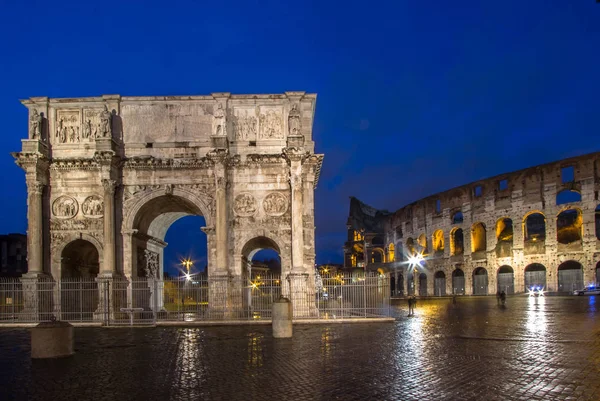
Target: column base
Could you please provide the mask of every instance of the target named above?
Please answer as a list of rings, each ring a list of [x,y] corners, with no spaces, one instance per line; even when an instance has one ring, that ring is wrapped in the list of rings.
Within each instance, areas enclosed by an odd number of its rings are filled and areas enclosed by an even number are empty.
[[[293,273],[293,272],[287,275],[287,282],[288,286],[286,295],[288,296],[292,304],[293,316],[295,318],[319,318],[319,313],[315,301],[315,283],[310,281],[310,275],[306,273]]]
[[[24,308],[19,315],[19,320],[26,321],[41,321],[50,320],[54,315],[53,291],[55,284],[45,273],[26,273],[21,278]]]
[[[115,295],[118,294],[120,288],[115,290],[115,275],[111,272],[102,272],[95,278],[98,285],[98,306],[93,315],[94,320],[102,321],[106,324],[114,317],[115,305]],[[126,286],[125,288],[125,302],[127,297]]]

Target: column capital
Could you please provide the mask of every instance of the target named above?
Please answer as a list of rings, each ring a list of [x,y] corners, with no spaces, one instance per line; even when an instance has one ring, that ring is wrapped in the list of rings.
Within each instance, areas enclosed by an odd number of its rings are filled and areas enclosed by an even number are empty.
[[[115,180],[107,179],[103,179],[102,182],[103,188],[104,186],[105,193],[109,195],[113,195],[114,194],[117,183]]]
[[[216,164],[220,164],[224,166],[225,166],[227,161],[229,158],[229,153],[228,149],[220,148],[214,148],[207,153],[206,157],[212,161]]]
[[[29,194],[40,195],[43,193],[43,190],[45,186],[44,184],[38,181],[31,181],[27,182],[27,187]]]
[[[302,148],[298,147],[287,147],[283,148],[282,155],[287,161],[289,165],[293,162],[297,162],[301,163],[305,160],[310,156],[310,152],[306,151]]]

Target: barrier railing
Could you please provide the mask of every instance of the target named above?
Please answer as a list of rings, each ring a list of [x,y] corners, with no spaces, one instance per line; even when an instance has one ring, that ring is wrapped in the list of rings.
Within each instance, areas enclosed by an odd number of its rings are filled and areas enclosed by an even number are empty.
[[[340,274],[328,276],[292,275],[283,278],[279,275],[266,273],[239,277],[213,278],[203,275],[195,275],[190,278],[170,278],[162,280],[142,278],[129,279],[123,278],[104,279],[88,278],[73,278],[54,281],[47,279],[0,279],[0,323],[31,322],[47,321],[54,317],[60,320],[75,322],[100,322],[106,325],[153,324],[160,321],[270,320],[272,303],[281,296],[287,296],[292,302],[294,319],[325,319],[385,317],[390,315],[390,295],[389,276],[372,273],[362,274]]]

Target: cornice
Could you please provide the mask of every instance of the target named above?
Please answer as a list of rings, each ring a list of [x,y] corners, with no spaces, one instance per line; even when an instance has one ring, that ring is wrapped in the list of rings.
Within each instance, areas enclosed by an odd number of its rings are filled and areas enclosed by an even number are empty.
[[[50,169],[53,170],[84,170],[88,171],[93,170],[97,170],[101,167],[97,160],[88,158],[64,158],[66,159],[53,158],[51,162]]]
[[[23,169],[27,169],[29,167],[34,167],[48,168],[49,160],[46,156],[41,153],[37,152],[12,152],[11,154],[15,159],[16,164]]]
[[[123,165],[123,169],[147,169],[151,170],[156,169],[193,169],[213,167],[214,165],[214,161],[208,158],[196,158],[174,159],[164,159],[152,157],[133,157],[126,160]]]

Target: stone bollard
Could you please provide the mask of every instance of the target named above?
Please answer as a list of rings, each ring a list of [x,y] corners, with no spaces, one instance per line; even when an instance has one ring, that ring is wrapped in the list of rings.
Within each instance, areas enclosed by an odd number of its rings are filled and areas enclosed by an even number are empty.
[[[273,338],[292,338],[292,304],[290,300],[282,296],[272,304],[272,322]]]
[[[43,322],[39,324],[31,330],[31,358],[37,359],[46,358],[52,358],[65,357],[74,354],[74,345],[73,326],[67,322],[55,321]]]

